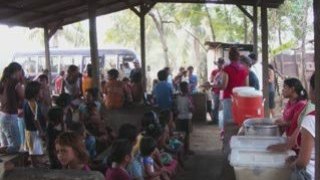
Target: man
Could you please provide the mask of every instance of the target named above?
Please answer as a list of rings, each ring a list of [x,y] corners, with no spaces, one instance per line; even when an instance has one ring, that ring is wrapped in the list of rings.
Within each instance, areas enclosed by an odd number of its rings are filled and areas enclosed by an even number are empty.
[[[189,66],[187,70],[188,70],[189,74],[189,88],[191,93],[195,93],[196,91],[196,89],[198,82],[197,76],[193,74],[194,69],[193,66]]]
[[[262,66],[260,62],[258,62],[258,58],[257,58],[256,54],[252,53],[250,53],[248,57],[252,60],[252,65],[250,69],[254,72],[258,79],[259,83],[259,88],[262,89],[263,85],[263,79],[262,70]]]
[[[250,87],[254,87],[257,90],[259,90],[259,81],[255,73],[250,69],[252,62],[250,58],[245,56],[240,56],[240,63],[244,65],[247,69],[249,72],[249,85]]]
[[[224,65],[225,62],[223,58],[221,58],[223,57],[219,58],[217,62],[215,60],[214,64],[217,65],[218,68],[213,70],[211,73],[210,82],[214,85],[218,85],[222,83],[222,72]],[[218,124],[219,122],[219,115],[220,97],[220,88],[212,88],[213,100],[214,101],[212,115],[213,118],[212,121],[213,124]]]

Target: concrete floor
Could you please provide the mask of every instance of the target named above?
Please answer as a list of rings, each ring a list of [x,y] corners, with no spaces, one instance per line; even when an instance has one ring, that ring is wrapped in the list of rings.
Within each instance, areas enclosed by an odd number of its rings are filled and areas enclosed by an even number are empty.
[[[194,156],[189,156],[185,163],[185,170],[178,173],[175,180],[235,180],[232,167],[224,165],[228,163],[222,152],[222,143],[220,139],[218,127],[213,125],[209,125],[202,123],[194,124],[193,132],[191,136],[191,149],[196,152]]]

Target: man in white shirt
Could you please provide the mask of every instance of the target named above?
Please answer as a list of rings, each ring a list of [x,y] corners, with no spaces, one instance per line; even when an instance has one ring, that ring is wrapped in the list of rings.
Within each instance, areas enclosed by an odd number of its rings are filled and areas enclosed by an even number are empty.
[[[263,88],[263,79],[262,68],[262,64],[259,62],[258,62],[256,54],[252,53],[250,53],[249,56],[252,60],[252,65],[250,69],[254,72],[257,77],[259,81],[259,86],[261,91]]]

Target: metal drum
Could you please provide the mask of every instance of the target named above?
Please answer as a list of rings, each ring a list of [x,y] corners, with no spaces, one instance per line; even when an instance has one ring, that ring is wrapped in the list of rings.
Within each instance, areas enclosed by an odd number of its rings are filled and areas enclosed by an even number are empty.
[[[245,131],[245,135],[254,136],[280,136],[279,127],[273,123],[271,119],[267,118],[252,118],[244,121],[243,126]]]

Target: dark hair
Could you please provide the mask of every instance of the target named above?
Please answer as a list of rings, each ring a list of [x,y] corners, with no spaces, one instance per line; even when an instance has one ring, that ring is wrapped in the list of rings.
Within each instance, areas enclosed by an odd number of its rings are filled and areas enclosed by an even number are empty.
[[[168,76],[168,73],[164,70],[160,70],[157,75],[159,80],[162,81],[166,81]]]
[[[118,138],[121,139],[128,139],[132,144],[135,140],[136,142],[136,139],[138,135],[138,131],[136,127],[134,125],[127,123],[128,124],[124,124],[119,128],[118,133]]]
[[[311,90],[315,90],[315,73],[313,73],[310,79],[310,87],[313,89]]]
[[[182,93],[188,93],[189,87],[187,82],[181,82],[180,85],[180,89]]]
[[[300,100],[304,100],[308,98],[308,96],[307,92],[304,88],[302,84],[299,79],[295,78],[289,78],[284,80],[284,85],[285,85],[291,88],[294,88],[295,93],[298,95],[298,99]]]
[[[63,108],[64,108],[70,104],[72,100],[72,96],[66,93],[61,93],[63,94],[60,94],[58,98],[57,98],[55,102],[56,104],[57,105]]]
[[[41,88],[41,84],[39,82],[35,81],[30,81],[32,82],[27,83],[25,90],[25,97],[28,101],[29,100],[36,98],[39,94]]]
[[[17,71],[21,71],[22,69],[21,65],[19,63],[14,62],[10,63],[7,67],[5,67],[2,73],[2,76],[0,81],[1,85],[2,87],[3,85],[3,83],[11,78],[12,74],[16,73]]]
[[[54,107],[50,108],[47,114],[49,122],[50,122],[54,125],[56,125],[62,121],[64,113],[63,114],[63,109],[59,107]]]
[[[68,73],[72,73],[78,71],[78,67],[74,65],[70,65],[68,68]]]
[[[87,70],[86,68],[87,72],[87,75],[90,77],[92,77],[93,74],[92,69],[92,65],[91,64],[87,64]]]
[[[65,133],[61,133],[57,138],[55,142],[55,144],[58,144],[62,146],[68,146],[72,148],[80,162],[85,164],[88,163],[89,159],[85,145],[82,139],[82,138],[75,133],[73,132],[63,132]]]
[[[127,77],[125,77],[121,80],[124,82],[129,82],[131,80]]]
[[[272,64],[268,64],[268,68],[274,70],[274,68]]]
[[[238,51],[237,47],[234,46],[230,48],[229,53],[229,58],[231,61],[235,61],[239,59],[240,55],[239,51]]]
[[[118,139],[113,142],[111,146],[110,155],[108,161],[108,165],[111,166],[113,162],[117,163],[121,163],[124,159],[126,155],[131,155],[132,149],[132,144],[129,140],[125,139]]]
[[[250,58],[254,61],[256,61],[256,54],[252,53],[251,53],[247,56]]]
[[[169,110],[164,110],[160,112],[159,119],[160,123],[162,127],[166,127],[164,126],[169,122],[171,114],[171,111]]]
[[[112,69],[107,72],[108,76],[114,79],[117,79],[119,75],[119,74],[118,70],[114,69]]]
[[[44,80],[48,82],[49,80],[48,81],[48,76],[46,74],[42,74],[37,78],[41,81]]]
[[[145,157],[146,156],[150,156],[154,150],[155,150],[157,146],[155,140],[151,137],[150,137],[147,136],[142,138],[140,144],[140,148],[141,156]]]
[[[87,109],[89,114],[92,113],[95,108],[97,108],[97,106],[95,102],[91,102],[87,104]]]
[[[244,64],[249,67],[251,67],[252,63],[252,61],[249,57],[242,55],[240,57],[240,62]]]
[[[149,125],[150,124],[159,124],[159,120],[157,115],[154,111],[150,111],[145,113],[144,114],[141,121],[141,126],[144,131]]]
[[[187,70],[191,70],[192,69],[193,71],[194,67],[192,66],[188,66]]]
[[[60,71],[59,75],[62,76],[66,75],[65,74],[65,71]]]

